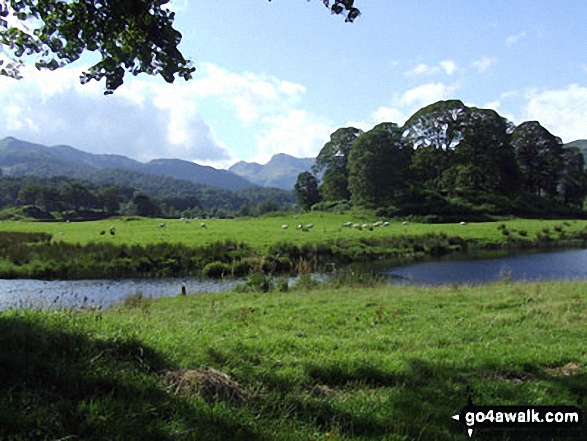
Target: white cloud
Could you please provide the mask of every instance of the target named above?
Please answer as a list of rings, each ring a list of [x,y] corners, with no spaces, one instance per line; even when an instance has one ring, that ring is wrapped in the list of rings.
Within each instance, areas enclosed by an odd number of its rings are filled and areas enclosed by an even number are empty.
[[[416,67],[409,71],[405,72],[405,75],[409,77],[415,76],[428,75],[434,75],[439,73],[443,71],[448,75],[452,75],[457,69],[456,63],[452,60],[443,60],[438,65],[432,66],[422,63],[418,64]]]
[[[496,63],[496,58],[490,58],[484,55],[481,59],[473,61],[471,64],[472,67],[476,69],[480,72],[484,72],[490,67]]]
[[[209,127],[198,114],[192,86],[181,84],[172,85],[134,78],[121,86],[113,96],[103,96],[103,84],[91,82],[83,86],[79,84],[79,70],[63,69],[52,72],[40,72],[28,69],[23,80],[17,81],[4,77],[0,77],[0,101],[4,104],[0,109],[0,126],[5,130],[0,136],[14,136],[21,139],[48,145],[65,144],[94,153],[117,153],[141,160],[148,160],[160,157],[173,157],[187,160],[206,161],[226,161],[232,158],[232,153],[215,140]]]
[[[587,126],[585,123],[587,120],[587,88],[577,84],[573,84],[564,89],[543,91],[539,93],[535,91],[531,92],[527,95],[528,102],[526,108],[526,120],[537,120],[553,134],[562,138],[564,142],[568,142],[579,139],[587,139]]]
[[[249,160],[261,163],[267,162],[274,154],[282,152],[299,157],[315,157],[327,141],[336,128],[332,125],[318,120],[303,109],[293,109],[285,114],[263,118],[267,128],[256,135],[259,149],[258,154]]]
[[[409,90],[404,93],[399,100],[401,105],[414,111],[424,106],[438,101],[447,99],[454,93],[455,87],[447,85],[443,83],[438,82],[436,83],[427,83]]]
[[[511,35],[506,38],[506,44],[507,46],[511,46],[517,43],[521,40],[526,37],[526,32],[522,32],[520,33],[515,35]]]
[[[204,63],[199,70],[201,76],[193,81],[193,90],[198,98],[210,98],[219,99],[235,110],[238,117],[245,125],[259,120],[264,116],[279,113],[286,111],[299,102],[306,90],[303,85],[280,80],[274,77],[259,75],[248,72],[240,74],[230,72],[210,63]]]
[[[27,66],[24,80],[18,81],[0,77],[0,124],[5,130],[0,136],[14,136],[25,140],[49,145],[66,144],[94,153],[117,153],[144,161],[162,157],[173,157],[221,167],[226,166],[239,159],[217,135],[228,128],[239,130],[254,122],[263,135],[259,139],[259,155],[265,155],[286,151],[295,154],[315,154],[319,135],[327,140],[331,130],[297,106],[306,90],[304,86],[265,75],[249,73],[237,74],[205,62],[198,70],[198,76],[190,82],[177,81],[173,86],[149,77],[130,78],[111,96],[103,96],[103,83],[91,82],[83,86],[79,84],[79,72],[85,67],[67,68],[51,72],[40,72]],[[217,109],[219,104],[227,109],[221,120],[223,125],[215,130],[201,117],[200,108],[206,100]]]
[[[440,61],[441,68],[442,67],[447,75],[451,75],[457,70],[457,66],[455,62],[451,60]]]

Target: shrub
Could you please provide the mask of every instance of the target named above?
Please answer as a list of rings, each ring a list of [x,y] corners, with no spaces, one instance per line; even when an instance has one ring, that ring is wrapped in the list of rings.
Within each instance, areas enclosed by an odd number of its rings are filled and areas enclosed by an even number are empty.
[[[208,264],[203,268],[202,272],[203,276],[211,278],[222,278],[231,275],[231,269],[230,265],[226,264],[227,263],[215,261]]]

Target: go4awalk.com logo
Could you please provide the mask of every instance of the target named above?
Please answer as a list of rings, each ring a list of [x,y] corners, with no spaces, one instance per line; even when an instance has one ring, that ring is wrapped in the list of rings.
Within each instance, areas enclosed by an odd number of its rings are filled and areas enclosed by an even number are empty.
[[[470,438],[473,436],[474,430],[532,430],[574,433],[580,433],[583,422],[582,410],[574,406],[483,406],[468,404],[459,413],[452,416],[452,418],[464,425]]]

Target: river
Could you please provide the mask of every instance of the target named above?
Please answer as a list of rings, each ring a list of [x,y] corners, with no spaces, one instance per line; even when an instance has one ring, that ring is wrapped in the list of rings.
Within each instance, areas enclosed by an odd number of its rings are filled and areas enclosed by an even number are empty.
[[[366,269],[373,270],[386,276],[395,283],[420,284],[430,284],[434,285],[455,283],[464,284],[488,283],[508,277],[511,281],[587,280],[587,249],[579,250],[548,251],[516,253],[495,253],[490,257],[484,252],[457,255],[453,254],[440,259],[390,267],[382,263],[369,265]],[[196,278],[170,278],[164,279],[79,280],[62,281],[22,280],[0,280],[0,310],[19,308],[61,308],[106,307],[121,303],[128,296],[140,292],[146,298],[166,297],[179,295],[184,282],[189,294],[222,292],[232,288],[242,281],[236,280],[212,280]],[[296,279],[292,278],[290,284]]]

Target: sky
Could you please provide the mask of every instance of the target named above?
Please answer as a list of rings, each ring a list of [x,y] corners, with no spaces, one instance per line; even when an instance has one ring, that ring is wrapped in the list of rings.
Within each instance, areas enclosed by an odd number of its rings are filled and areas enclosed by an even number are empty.
[[[274,154],[285,153],[299,157],[315,157],[337,128],[352,126],[366,131],[382,121],[403,124],[416,110],[440,100],[458,99],[471,106],[493,109],[516,124],[535,119],[564,142],[587,138],[587,9],[583,0],[354,0],[363,14],[353,23],[345,23],[342,16],[331,15],[320,0],[171,0],[171,7],[176,13],[175,27],[184,35],[179,48],[197,69],[192,80],[177,79],[172,85],[147,75],[125,77],[125,83],[113,95],[104,96],[104,83],[79,84],[79,75],[96,56],[90,53],[68,67],[51,72],[40,72],[28,65],[20,81],[0,76],[0,139],[9,136],[46,145],[69,145],[88,152],[121,154],[144,162],[157,158],[177,158],[225,169],[239,160],[266,163]]]

